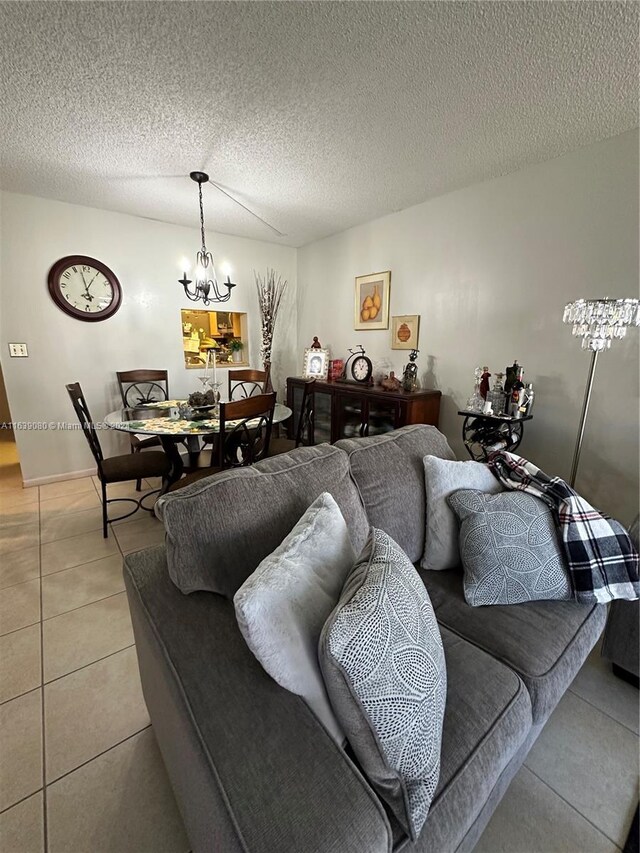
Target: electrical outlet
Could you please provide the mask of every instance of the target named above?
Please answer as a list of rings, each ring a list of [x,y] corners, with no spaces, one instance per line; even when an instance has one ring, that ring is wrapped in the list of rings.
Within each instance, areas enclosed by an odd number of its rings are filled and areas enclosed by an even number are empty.
[[[27,343],[9,343],[9,347],[10,357],[28,357]]]

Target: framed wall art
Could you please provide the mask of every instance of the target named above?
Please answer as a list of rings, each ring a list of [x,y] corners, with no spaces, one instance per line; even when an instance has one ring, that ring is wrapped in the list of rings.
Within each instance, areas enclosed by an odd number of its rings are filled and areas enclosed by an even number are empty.
[[[328,375],[329,363],[329,349],[308,348],[304,350],[303,373],[305,379],[312,379],[326,380]]]
[[[386,271],[363,276],[358,276],[355,280],[355,307],[354,330],[380,330],[389,328],[389,304],[391,271]]]
[[[418,348],[419,330],[420,315],[399,315],[391,317],[391,348],[397,350],[410,350]]]

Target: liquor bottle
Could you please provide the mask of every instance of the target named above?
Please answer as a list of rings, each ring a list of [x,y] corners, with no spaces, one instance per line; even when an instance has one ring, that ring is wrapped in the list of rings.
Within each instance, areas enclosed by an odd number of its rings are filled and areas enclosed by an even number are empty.
[[[519,367],[516,359],[512,366],[506,368],[506,379],[504,389],[508,399],[514,383],[517,378]]]
[[[526,416],[531,415],[535,397],[535,394],[532,383],[528,383],[525,387],[524,392],[524,400],[520,407],[521,414]]]
[[[509,414],[513,417],[520,417],[521,413],[520,410],[524,397],[524,384],[523,380],[524,372],[524,368],[518,365],[516,378],[511,389],[511,402]]]

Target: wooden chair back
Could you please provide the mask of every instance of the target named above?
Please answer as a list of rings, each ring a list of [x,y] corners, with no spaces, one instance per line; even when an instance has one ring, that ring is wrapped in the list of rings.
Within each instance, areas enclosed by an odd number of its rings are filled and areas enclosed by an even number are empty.
[[[101,447],[90,412],[79,383],[70,383],[65,386],[68,393],[84,434],[87,440],[99,470],[102,471],[102,463],[104,458]]]
[[[249,369],[228,370],[228,393],[230,401],[247,398],[253,396],[267,394],[270,390],[270,364],[265,370]]]
[[[272,428],[273,414],[277,395],[273,392],[268,394],[255,395],[236,401],[219,404],[220,412],[220,428],[218,446],[218,465],[222,468],[240,467],[253,464],[268,455]]]
[[[169,399],[168,382],[168,370],[138,369],[127,371],[121,371],[116,374],[124,408],[139,408],[150,402],[155,402]]]

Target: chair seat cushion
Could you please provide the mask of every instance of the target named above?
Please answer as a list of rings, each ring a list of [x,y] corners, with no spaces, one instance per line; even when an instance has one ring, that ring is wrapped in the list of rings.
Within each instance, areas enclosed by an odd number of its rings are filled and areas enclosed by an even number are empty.
[[[161,477],[167,474],[171,464],[163,451],[151,451],[112,457],[105,459],[102,463],[102,479],[107,483],[118,482],[148,477]]]
[[[131,434],[130,438],[132,446],[139,449],[156,446],[156,447],[161,446],[160,437],[141,433],[142,434]]]
[[[531,726],[531,706],[529,696],[520,678],[509,668],[440,625],[447,672],[447,693],[442,736],[440,777],[428,817],[418,840],[410,849],[418,851],[452,851],[457,849],[476,819],[504,770],[528,737]]]
[[[269,456],[276,456],[290,451],[296,449],[296,444],[294,440],[282,437],[271,438],[269,449]]]
[[[173,492],[178,490],[198,481],[215,474],[223,470],[219,467],[211,467],[207,468],[200,468],[188,473],[182,478],[171,485],[167,492]]]
[[[420,572],[440,623],[516,671],[526,686],[531,698],[534,725],[543,722],[549,715],[577,673],[602,631],[606,616],[605,606],[579,604],[572,601],[537,601],[514,605],[496,605],[486,608],[469,606],[464,599],[462,570],[458,568],[440,572]]]

